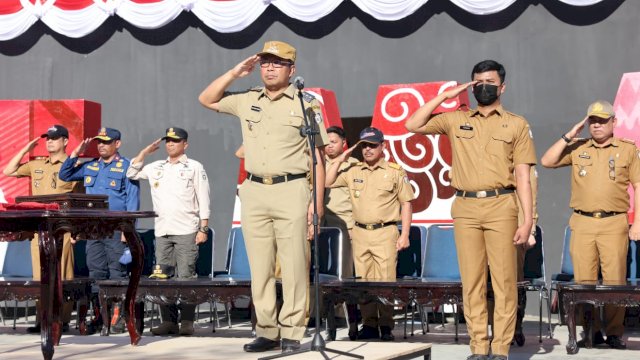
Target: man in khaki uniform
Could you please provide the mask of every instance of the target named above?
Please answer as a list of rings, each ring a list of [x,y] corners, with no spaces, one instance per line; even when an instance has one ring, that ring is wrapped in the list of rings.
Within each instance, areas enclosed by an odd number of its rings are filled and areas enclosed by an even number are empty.
[[[61,165],[67,158],[66,149],[69,135],[67,129],[60,125],[52,125],[47,132],[29,142],[24,148],[13,157],[3,171],[4,175],[15,177],[31,177],[31,195],[46,195],[76,192],[81,192],[81,185],[77,182],[66,182],[59,179],[58,175]],[[66,280],[74,279],[74,259],[70,233],[65,233],[63,240],[63,246],[61,262],[61,279]],[[31,242],[32,271],[34,280],[40,281],[40,259],[38,235],[37,232]],[[20,164],[21,159],[37,146],[40,138],[46,138],[46,145],[49,157],[36,159]],[[63,332],[68,331],[73,306],[73,302],[65,302],[62,313]],[[38,323],[33,327],[26,328],[28,333],[40,333],[40,324]]]
[[[308,298],[307,289],[309,278],[307,248],[307,240],[313,218],[313,206],[307,173],[311,171],[311,155],[306,137],[301,136],[301,129],[306,124],[297,91],[290,81],[295,72],[296,50],[288,44],[278,41],[270,41],[264,44],[263,51],[246,59],[215,80],[200,94],[199,100],[206,108],[237,116],[241,122],[247,179],[239,188],[241,203],[241,217],[251,271],[252,296],[257,318],[256,339],[243,347],[246,352],[258,352],[272,350],[281,346],[283,352],[298,350],[305,331],[305,318]],[[324,169],[322,149],[328,141],[320,113],[319,102],[306,92],[303,97],[304,110],[311,124],[315,124],[319,131],[316,137],[317,173],[317,201],[319,218],[323,213]],[[224,93],[232,82],[250,74],[258,64],[264,87],[256,87],[241,93]],[[281,265],[284,301],[278,317],[276,309],[275,269],[276,255]]]
[[[359,143],[345,151],[331,166],[327,171],[327,186],[334,188],[344,187],[348,189],[352,204],[354,223],[352,245],[356,275],[369,280],[380,280],[395,281],[397,252],[409,246],[409,235],[412,217],[411,202],[415,195],[405,172],[398,164],[387,162],[384,158],[384,150],[386,146],[382,132],[375,128],[369,127],[361,131]],[[359,339],[380,338],[384,341],[392,341],[394,338],[391,332],[394,326],[392,314],[393,307],[375,303],[361,304],[363,326],[358,335]],[[359,145],[361,145],[364,162],[359,162],[339,172],[339,168],[348,160],[351,153]],[[402,231],[400,235],[397,226],[399,220],[402,224]]]
[[[343,254],[342,269],[342,273],[343,277],[351,277],[353,274],[353,263],[351,247],[351,235],[354,224],[349,189],[345,187],[337,188],[327,188],[325,190],[325,210],[323,226],[341,228],[343,236],[343,243],[342,250]],[[325,148],[325,153],[326,169],[330,168],[332,164],[339,160],[339,156],[345,151],[346,141],[344,129],[336,126],[327,128],[328,138],[329,142]],[[357,158],[350,157],[344,162],[340,164],[339,171],[343,170],[358,162]]]
[[[589,106],[586,117],[578,123],[547,150],[541,160],[543,166],[553,168],[572,165],[572,188],[570,206],[574,211],[569,223],[572,233],[570,241],[570,253],[573,261],[575,281],[598,281],[598,269],[601,270],[603,281],[615,283],[626,280],[626,263],[629,238],[636,241],[640,239],[640,196],[637,195],[640,190],[640,153],[633,141],[614,137],[613,134],[617,121],[611,104],[600,99]],[[604,310],[606,342],[612,348],[625,349],[626,345],[622,338],[625,308],[606,305]],[[634,189],[635,218],[629,230],[627,214],[630,204],[628,190],[630,183]],[[600,318],[596,315],[594,323],[594,334],[593,345],[605,343]],[[591,135],[590,139],[577,139],[583,128],[587,124]],[[585,340],[578,342],[578,346],[585,346]]]
[[[516,278],[516,247],[526,242],[530,235],[533,222],[532,198],[530,180],[530,166],[536,163],[535,149],[528,123],[524,118],[504,110],[499,97],[505,90],[505,71],[502,65],[492,60],[485,60],[475,65],[472,71],[472,81],[440,94],[418,109],[406,123],[406,128],[412,132],[426,134],[446,134],[451,142],[453,157],[452,169],[450,174],[452,186],[458,190],[451,211],[454,222],[455,239],[462,280],[464,312],[471,340],[470,344],[472,355],[467,359],[507,359],[515,327],[517,299]],[[477,110],[447,112],[432,117],[433,111],[443,102],[456,96],[471,86],[478,105]],[[496,302],[494,313],[494,331],[491,345],[488,338],[487,289],[487,263],[491,271],[491,280]],[[524,214],[524,222],[518,226],[518,207],[515,188]],[[488,356],[491,347],[492,356]]]

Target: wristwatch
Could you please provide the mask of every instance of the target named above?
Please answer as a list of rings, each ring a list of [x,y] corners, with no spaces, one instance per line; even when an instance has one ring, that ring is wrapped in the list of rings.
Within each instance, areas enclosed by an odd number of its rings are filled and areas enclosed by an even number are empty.
[[[207,225],[199,227],[198,231],[202,232],[203,233],[208,233],[209,231],[209,227]]]
[[[561,138],[562,138],[567,144],[571,142],[572,140],[567,137],[566,134],[562,134]]]

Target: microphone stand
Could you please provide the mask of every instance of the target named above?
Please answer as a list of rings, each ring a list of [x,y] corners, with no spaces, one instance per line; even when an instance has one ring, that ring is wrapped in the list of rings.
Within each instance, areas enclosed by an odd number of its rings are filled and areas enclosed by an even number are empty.
[[[302,89],[304,85],[296,82],[297,93],[303,113],[304,125],[300,130],[301,137],[307,137],[310,148],[312,161],[312,187],[313,209],[313,220],[312,224],[313,228],[314,258],[314,291],[316,304],[315,305],[315,333],[310,348],[259,358],[258,360],[266,360],[286,357],[309,352],[320,352],[325,359],[329,359],[327,352],[333,353],[349,357],[360,359],[364,359],[364,356],[338,350],[327,348],[326,343],[320,332],[320,325],[321,321],[320,312],[320,304],[321,300],[320,296],[319,265],[319,248],[318,244],[319,232],[318,206],[317,201],[316,171],[317,163],[315,135],[321,134],[314,123],[309,120],[304,106]]]

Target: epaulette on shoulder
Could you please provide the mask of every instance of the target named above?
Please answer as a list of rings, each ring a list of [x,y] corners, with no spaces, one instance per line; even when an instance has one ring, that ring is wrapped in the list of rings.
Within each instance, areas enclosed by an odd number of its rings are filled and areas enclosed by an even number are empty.
[[[620,140],[623,142],[628,143],[630,144],[635,145],[635,141],[627,138],[621,138]]]
[[[358,162],[354,165],[359,166],[363,165],[363,162]]]
[[[315,96],[308,92],[303,92],[303,98],[306,102],[311,103],[315,98]]]
[[[389,162],[389,166],[392,168],[399,170],[403,169],[402,168],[401,166],[396,163],[393,162]]]

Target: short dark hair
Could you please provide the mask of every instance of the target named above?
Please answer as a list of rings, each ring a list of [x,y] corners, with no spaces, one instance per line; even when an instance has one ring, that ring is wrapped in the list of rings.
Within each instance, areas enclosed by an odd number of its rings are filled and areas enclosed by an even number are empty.
[[[503,65],[493,60],[485,60],[478,63],[474,66],[472,71],[471,78],[473,80],[475,74],[483,73],[490,71],[497,71],[502,84],[504,81],[506,76],[506,72]]]
[[[341,139],[345,139],[346,135],[344,131],[341,127],[337,126],[332,126],[326,129],[327,134],[332,133],[334,133],[338,135]]]

